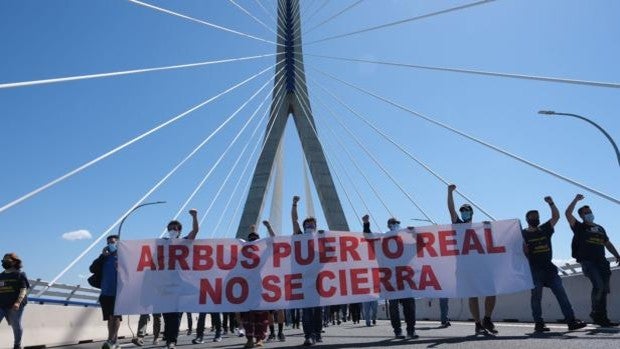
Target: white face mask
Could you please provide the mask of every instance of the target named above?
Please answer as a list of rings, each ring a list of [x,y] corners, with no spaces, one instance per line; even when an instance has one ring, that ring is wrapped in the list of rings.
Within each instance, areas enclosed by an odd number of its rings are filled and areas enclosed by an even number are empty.
[[[304,231],[305,234],[314,234],[316,231],[316,229],[310,228],[305,228]]]
[[[180,233],[180,231],[174,230],[170,230],[166,233],[168,234],[166,238],[169,239],[177,239],[179,237]]]
[[[400,230],[400,224],[391,224],[389,227],[390,231],[396,231]]]

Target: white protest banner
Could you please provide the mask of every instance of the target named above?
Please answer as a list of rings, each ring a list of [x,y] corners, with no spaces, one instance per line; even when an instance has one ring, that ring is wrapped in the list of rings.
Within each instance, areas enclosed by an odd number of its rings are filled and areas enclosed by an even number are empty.
[[[522,241],[519,220],[507,220],[498,222],[417,227],[413,230],[405,229],[395,233],[373,234],[328,231],[323,234],[309,234],[260,239],[253,242],[245,242],[236,239],[172,240],[157,239],[130,241],[120,240],[118,248],[118,283],[116,305],[116,314],[138,314],[176,312],[228,312],[307,307],[361,302],[380,298],[393,299],[408,297],[457,298],[518,292],[533,287],[528,263],[522,251]]]

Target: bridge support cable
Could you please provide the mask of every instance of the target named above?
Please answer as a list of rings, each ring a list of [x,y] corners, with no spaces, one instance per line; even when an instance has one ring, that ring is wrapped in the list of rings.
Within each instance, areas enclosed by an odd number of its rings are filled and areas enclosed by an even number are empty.
[[[358,221],[361,217],[355,208],[348,192],[342,181],[340,176],[336,170],[336,168],[331,160],[331,157],[327,155],[330,152],[325,152],[327,161],[330,168],[333,169],[333,172],[336,176],[337,181],[342,189],[348,202],[352,209],[356,217],[354,221]],[[302,101],[296,93],[296,97],[298,102],[304,110],[304,114],[307,116],[309,112],[308,106],[304,103]],[[322,138],[319,136],[314,124],[308,120],[314,133],[319,140]],[[355,185],[353,181],[350,181],[358,195],[360,194]],[[321,146],[325,146],[325,142],[320,142]],[[368,208],[362,198],[362,200],[367,210]]]
[[[275,31],[269,26],[267,25],[253,14],[245,8],[237,3],[235,0],[228,0],[228,1],[251,18],[265,28],[270,32],[284,40],[286,39],[283,37]]]
[[[303,23],[310,23],[311,20],[328,4],[329,0],[323,0],[323,1],[317,9],[306,17],[302,16],[300,17],[300,21]],[[301,32],[301,26],[299,26],[294,32],[294,36],[295,36]]]
[[[277,20],[271,13],[270,11],[266,9],[264,5],[262,4],[260,0],[254,0],[254,1],[267,15],[276,25],[279,28],[283,30],[284,29]],[[277,9],[276,10],[277,12]]]
[[[262,141],[257,142],[237,182],[229,198],[212,234],[211,238],[219,228],[222,222],[222,220],[230,205],[244,176],[248,169],[256,152],[258,148],[258,145],[261,145],[259,154],[261,154],[266,145],[273,128],[276,123],[279,114],[277,112],[281,106],[285,101],[284,94],[278,96],[278,98],[273,106],[270,115],[270,119],[275,116],[275,119],[269,124],[268,129]],[[232,216],[230,216],[229,223],[226,232],[229,232],[240,208],[242,202],[244,201],[240,197],[236,208]],[[253,176],[249,176],[244,191],[242,191],[242,195],[248,192]]]
[[[277,65],[273,64],[244,80],[234,85],[214,96],[164,122],[142,134],[126,142],[69,172],[47,183],[24,195],[0,207],[0,213],[38,194],[65,180],[114,154],[148,136],[169,125],[206,105],[243,85],[263,74]]]
[[[410,201],[428,220],[434,224],[437,224],[426,212],[400,184],[389,172],[367,148],[363,144],[353,132],[345,125],[333,114],[334,118],[341,126],[355,141],[373,161],[390,179],[401,191]],[[332,114],[331,110],[322,100],[318,100],[320,104]],[[314,129],[314,126],[311,127]]]
[[[307,30],[305,31],[305,35],[307,35],[311,32],[318,28],[334,19],[343,14],[349,10],[353,8],[365,0],[359,0],[354,3],[346,7],[340,11],[319,23],[313,26]]]
[[[395,102],[387,98],[360,87],[317,69],[318,68],[310,67],[321,74],[366,94],[406,112],[459,135],[469,140],[482,145],[497,152],[557,178],[567,182],[607,200],[620,205],[620,200],[589,186],[585,185],[565,176],[505,150],[450,126]]]
[[[248,137],[248,141],[242,150],[234,163],[231,168],[215,195],[211,200],[210,204],[200,220],[201,225],[210,212],[215,202],[216,202],[228,181],[230,177],[236,168],[241,159],[245,153],[255,135],[265,119],[269,112],[266,110],[261,118],[258,122],[252,134]],[[256,110],[255,112],[256,114],[264,104],[267,99],[273,93],[273,89],[270,93]],[[283,88],[284,84],[280,85],[278,93]]]
[[[315,80],[311,78],[312,82],[327,94],[331,96],[335,100],[344,107],[351,113],[361,120],[372,129],[402,152],[405,155],[414,161],[441,182],[447,185],[451,184],[424,162],[419,159],[399,143],[389,136],[366,118],[346,103],[340,98],[320,84]],[[468,196],[458,190],[457,193],[459,194],[489,218],[494,221],[497,220],[490,213],[474,201]]]
[[[327,41],[350,36],[381,29],[406,23],[410,22],[424,19],[448,13],[454,12],[489,3],[496,1],[497,0],[482,0],[471,3],[442,10],[426,14],[405,19],[385,24],[362,29],[355,31],[347,33],[336,35],[305,43],[306,46],[309,45]]]
[[[418,69],[459,73],[508,78],[543,81],[548,82],[572,84],[611,88],[620,88],[620,83],[594,81],[560,78],[508,73],[496,72],[477,70],[446,67],[419,65],[395,62],[391,62],[363,59],[350,58],[329,56],[304,53],[304,55],[314,57],[330,59],[349,62],[365,63]]]
[[[333,169],[339,183],[356,217],[354,221],[358,221],[361,217],[355,208],[349,194],[340,177],[331,159],[332,157],[339,165],[339,166],[347,178],[365,208],[367,213],[370,213],[370,210],[367,204],[349,173],[346,169],[342,164],[339,159],[336,155],[337,152],[329,153],[331,152],[326,152],[326,158],[329,163],[330,167]],[[379,232],[381,229],[375,218],[375,215],[370,215],[373,221]],[[304,103],[298,97],[298,101],[303,108],[308,112],[308,106]],[[334,138],[338,140],[338,139],[331,128],[329,128]],[[320,138],[315,128],[313,126],[313,130],[318,138]],[[374,186],[367,182],[373,191],[374,191]],[[323,145],[326,145],[325,141],[320,143]],[[393,216],[390,212],[388,208],[388,213]],[[340,145],[342,149],[342,144],[339,142]],[[327,125],[329,123],[324,123]]]
[[[232,140],[229,143],[227,147],[209,170],[175,215],[173,219],[177,219],[198,192],[216,169],[227,154],[234,145],[238,139],[257,114],[276,87],[281,81],[281,80],[275,84],[271,91],[269,91],[264,98]],[[256,97],[267,85],[272,80],[270,79],[246,101],[241,105],[230,115],[229,119],[233,118],[246,107],[248,103]],[[160,235],[161,238],[166,233],[167,229],[165,229]]]
[[[52,285],[69,270],[89,252],[118,224],[123,220],[123,218],[137,207],[162,185],[181,167],[194,155],[234,117],[234,115],[232,115],[222,123],[206,138],[187,155],[176,165],[145,194],[124,213],[90,245],[79,255],[71,262],[55,277],[50,282],[39,294],[38,296],[40,296]],[[264,86],[274,78],[270,78]]]
[[[276,42],[268,40],[245,33],[225,27],[199,19],[173,11],[144,2],[136,0],[126,0],[132,3],[148,8],[161,12],[202,24],[207,26],[213,28],[234,34],[253,39],[259,41],[276,45],[281,45]]]
[[[130,70],[113,72],[90,74],[65,77],[26,81],[0,84],[0,89],[22,87],[45,84],[59,83],[72,81],[102,78],[135,74],[158,71],[170,70],[194,67],[226,63],[250,60],[267,57],[275,56],[277,54],[264,54],[260,55],[250,56],[243,57],[193,63],[177,65]]]

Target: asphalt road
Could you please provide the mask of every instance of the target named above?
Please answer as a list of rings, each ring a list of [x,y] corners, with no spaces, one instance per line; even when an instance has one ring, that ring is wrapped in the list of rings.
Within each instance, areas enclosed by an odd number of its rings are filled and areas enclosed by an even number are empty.
[[[552,330],[544,334],[533,334],[533,324],[519,323],[495,323],[499,332],[496,336],[475,336],[473,322],[453,322],[451,327],[441,330],[437,321],[417,321],[416,332],[420,337],[415,340],[394,339],[389,321],[379,320],[376,326],[368,327],[347,322],[340,325],[326,327],[323,336],[324,343],[317,343],[312,347],[324,349],[348,348],[355,349],[361,348],[368,349],[391,347],[416,348],[551,348],[569,349],[574,348],[615,348],[620,348],[620,328],[601,328],[591,325],[578,331],[568,332],[564,324],[547,324]],[[194,336],[180,335],[177,347],[182,349],[205,348],[243,348],[246,339],[230,335],[224,336],[223,341],[217,343],[212,341],[214,333],[208,333],[204,344],[196,345],[190,343]],[[286,341],[265,343],[264,348],[301,348],[304,340],[303,331],[296,329],[285,329]],[[100,349],[102,342],[59,347],[62,348]],[[126,338],[118,341],[123,348],[137,348]],[[150,344],[153,338],[147,337],[145,342]],[[143,348],[155,348],[151,344]]]

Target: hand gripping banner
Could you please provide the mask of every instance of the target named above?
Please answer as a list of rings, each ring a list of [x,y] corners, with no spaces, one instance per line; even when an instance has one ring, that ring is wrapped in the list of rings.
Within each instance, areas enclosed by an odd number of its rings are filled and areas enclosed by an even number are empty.
[[[522,239],[518,219],[487,223],[437,225],[381,234],[327,231],[323,234],[280,236],[248,242],[236,239],[167,240],[161,239],[139,240],[120,240],[118,251],[118,281],[115,314],[139,314],[177,312],[229,312],[308,307],[361,302],[378,299],[396,299],[409,297],[456,298],[512,293],[533,288],[528,261],[522,251]]]

